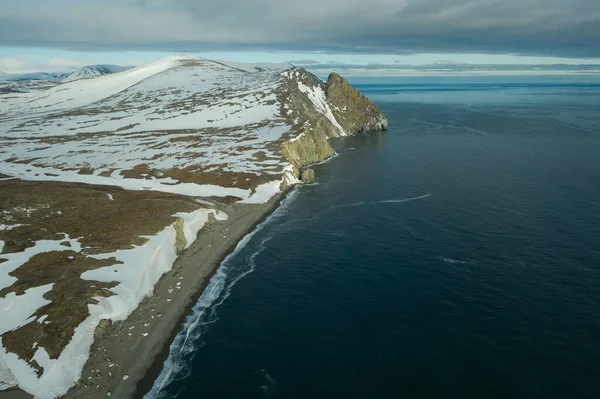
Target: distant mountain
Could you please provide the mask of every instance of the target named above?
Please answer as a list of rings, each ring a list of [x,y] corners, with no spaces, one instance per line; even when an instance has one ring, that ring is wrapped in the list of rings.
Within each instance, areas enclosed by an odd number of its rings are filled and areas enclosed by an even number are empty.
[[[69,82],[81,79],[87,79],[109,74],[121,72],[132,68],[114,65],[93,65],[91,66],[86,66],[75,71],[60,79],[63,82]]]
[[[0,75],[0,79],[7,81],[11,81],[15,82],[20,81],[34,80],[53,81],[59,81],[65,78],[69,74],[61,73],[57,73],[35,72],[37,73],[17,74],[12,74]]]
[[[83,67],[73,72],[68,73],[52,72],[41,72],[22,74],[7,74],[0,72],[0,81],[8,81],[12,82],[27,81],[42,81],[65,82],[69,82],[82,79],[94,78],[95,77],[124,71],[132,68],[114,65],[93,65]]]

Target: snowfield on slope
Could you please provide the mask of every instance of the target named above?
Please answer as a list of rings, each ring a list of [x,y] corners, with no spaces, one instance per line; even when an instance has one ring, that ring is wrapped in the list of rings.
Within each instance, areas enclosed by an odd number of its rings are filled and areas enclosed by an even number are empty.
[[[194,195],[229,195],[247,199],[251,194],[249,185],[234,178],[221,182],[188,181],[174,170],[186,170],[190,172],[244,173],[243,180],[254,181],[254,176],[261,177],[253,186],[281,178],[282,171],[289,163],[280,154],[277,146],[268,145],[281,139],[291,128],[280,115],[278,91],[285,79],[280,70],[249,73],[238,68],[202,59],[172,57],[151,64],[119,73],[66,83],[42,92],[35,92],[11,102],[0,111],[0,173],[24,179],[74,181],[95,184],[114,184],[130,189],[150,189]]]

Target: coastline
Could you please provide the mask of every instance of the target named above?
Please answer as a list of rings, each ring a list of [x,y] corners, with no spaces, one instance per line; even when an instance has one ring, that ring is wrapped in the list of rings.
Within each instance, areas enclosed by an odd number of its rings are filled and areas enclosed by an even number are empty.
[[[97,398],[111,396],[121,398],[142,398],[149,392],[160,373],[169,354],[171,345],[191,311],[225,258],[234,251],[241,240],[252,232],[278,208],[281,201],[286,197],[289,190],[260,205],[239,204],[217,207],[229,215],[228,220],[208,224],[199,233],[195,242],[178,257],[170,271],[163,275],[155,287],[153,295],[142,302],[126,320],[109,326],[96,338],[80,379],[63,398]]]
[[[213,290],[207,287],[224,260],[276,209],[293,184],[314,182],[314,172],[309,166],[333,159],[337,155],[327,141],[333,138],[387,128],[387,120],[378,108],[339,75],[331,74],[326,83],[301,68],[294,68],[278,75],[276,101],[266,105],[281,104],[273,109],[274,115],[285,116],[286,125],[276,128],[274,133],[290,129],[281,146],[281,153],[276,150],[281,142],[270,140],[277,146],[259,146],[262,152],[250,154],[264,164],[250,166],[262,169],[276,161],[279,166],[283,157],[290,162],[283,169],[282,185],[274,180],[265,184],[247,177],[242,184],[252,186],[253,190],[234,188],[244,191],[244,198],[234,204],[230,203],[232,195],[219,195],[226,203],[211,204],[214,208],[228,215],[229,219],[218,222],[210,218],[194,239],[194,234],[200,226],[190,231],[178,220],[171,230],[175,248],[170,247],[169,258],[160,269],[151,267],[141,271],[139,278],[132,286],[134,292],[140,285],[153,294],[146,298],[123,295],[118,304],[109,303],[105,312],[95,319],[93,324],[82,325],[79,332],[88,338],[84,347],[64,357],[57,356],[61,348],[42,359],[41,367],[37,358],[29,361],[38,370],[37,377],[27,373],[27,389],[43,397],[87,398],[104,397],[143,397],[151,388],[162,370],[172,345],[198,301],[206,290],[206,297],[212,298]],[[156,243],[148,246],[144,260],[137,255],[131,258],[131,269],[163,259]],[[21,336],[13,341],[21,345],[12,351],[22,357],[16,360],[28,359],[29,353],[37,348],[38,342],[33,338],[25,344]],[[52,328],[70,331],[62,318],[45,322],[41,327],[31,321],[25,326],[32,329],[52,330],[44,325],[51,323]],[[171,192],[175,186],[186,196],[211,198],[216,195],[205,195],[190,191],[191,182],[160,189]],[[220,180],[213,182],[215,177],[209,173],[203,182],[212,189],[221,187],[227,179],[240,177],[217,173]],[[36,351],[43,354],[62,336],[60,332],[45,335],[50,340]],[[144,226],[157,218],[151,214],[135,218]],[[122,220],[118,219],[107,225],[106,235],[111,235]],[[71,314],[74,302],[66,301],[61,308],[63,314]],[[69,360],[58,368],[49,363],[56,358]],[[118,317],[111,316],[123,303],[127,310]],[[77,172],[77,178],[90,175],[85,168]],[[81,305],[84,314],[94,297]],[[108,284],[118,284],[111,273],[107,278]],[[104,285],[93,282],[89,288],[99,290]],[[102,198],[104,202],[114,201],[111,193]],[[265,148],[274,156],[272,160],[263,153]],[[62,291],[71,292],[74,286],[66,285]],[[77,383],[64,395],[65,390],[78,378]],[[142,180],[135,174],[126,181]],[[90,231],[86,237],[96,236],[97,231]],[[147,237],[134,232],[129,237]],[[233,148],[241,141],[234,136]],[[144,172],[149,166],[135,165]],[[49,174],[48,178],[53,179],[61,175]],[[174,213],[169,210],[165,217],[170,218]],[[183,228],[184,243],[179,242]],[[261,157],[266,157],[269,164],[265,165]],[[143,187],[153,192],[157,187]],[[145,89],[153,93],[154,85]],[[169,160],[169,154],[158,154]],[[193,241],[190,247],[175,255]],[[144,285],[151,278],[152,286]],[[66,378],[64,370],[72,371]],[[79,218],[71,223],[77,226]],[[127,227],[135,223],[122,223]],[[25,223],[14,226],[31,226]],[[39,315],[41,320],[48,315]],[[11,335],[21,334],[20,330]]]

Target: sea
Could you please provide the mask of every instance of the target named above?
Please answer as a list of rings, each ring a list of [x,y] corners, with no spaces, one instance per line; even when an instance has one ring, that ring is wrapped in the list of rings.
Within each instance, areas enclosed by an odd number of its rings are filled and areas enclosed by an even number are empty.
[[[385,111],[390,122],[389,131],[331,141],[338,156],[315,167],[317,183],[295,188],[268,219],[240,243],[237,250],[225,260],[176,339],[162,373],[146,398],[479,398],[600,398],[600,79],[593,77],[547,77],[381,78],[355,79],[351,82]]]

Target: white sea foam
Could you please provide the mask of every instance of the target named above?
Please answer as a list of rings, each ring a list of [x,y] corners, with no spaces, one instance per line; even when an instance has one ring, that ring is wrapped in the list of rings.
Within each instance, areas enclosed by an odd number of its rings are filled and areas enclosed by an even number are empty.
[[[444,262],[452,264],[464,264],[477,265],[477,263],[469,261],[452,259],[453,258],[440,257],[439,259],[443,261]]]
[[[401,199],[395,199],[376,201],[363,202],[359,202],[348,204],[341,205],[333,207],[333,209],[336,209],[348,207],[356,207],[365,205],[386,204],[396,204],[409,202],[424,199],[433,195],[429,193],[424,195],[416,197],[405,198]]]
[[[283,200],[277,210],[240,241],[233,252],[225,258],[198,301],[192,310],[192,314],[188,316],[182,329],[176,337],[170,347],[170,352],[161,372],[150,391],[143,399],[155,399],[161,397],[161,393],[172,381],[186,377],[190,372],[188,366],[193,354],[202,344],[199,340],[210,324],[214,323],[217,319],[217,309],[231,294],[232,289],[236,283],[255,270],[256,265],[255,259],[266,247],[266,243],[271,240],[272,236],[263,238],[255,251],[247,257],[246,268],[240,272],[239,270],[232,270],[231,262],[251,240],[254,236],[264,228],[269,222],[285,213],[290,203],[296,196],[296,190],[292,190],[288,196]]]
[[[403,199],[398,199],[386,200],[375,202],[378,203],[402,203],[419,200],[422,199],[429,197],[433,194],[429,193],[418,197],[407,198]]]
[[[258,387],[261,391],[269,396],[275,392],[276,388],[276,382],[275,378],[268,373],[266,369],[261,369],[257,374],[261,379],[261,385]]]

